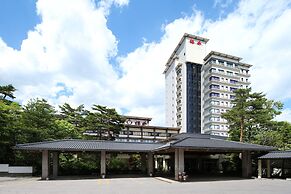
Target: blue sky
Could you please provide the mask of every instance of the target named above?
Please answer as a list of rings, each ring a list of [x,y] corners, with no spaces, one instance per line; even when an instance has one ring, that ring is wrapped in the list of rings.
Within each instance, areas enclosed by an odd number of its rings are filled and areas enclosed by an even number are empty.
[[[278,119],[291,121],[291,82],[289,57],[291,52],[291,25],[289,21],[291,17],[291,0],[243,0],[239,1],[228,0],[102,0],[2,0],[0,4],[0,84],[13,84],[17,89],[16,95],[18,101],[25,103],[31,98],[41,97],[47,99],[50,103],[57,105],[67,102],[73,105],[85,104],[88,108],[93,104],[101,104],[116,108],[124,114],[153,117],[153,124],[164,125],[165,94],[163,69],[166,62],[183,34],[188,33],[199,35],[211,39],[207,44],[207,51],[215,50],[242,57],[246,63],[252,64],[251,79],[253,90],[263,92],[270,98],[284,102],[285,106],[283,113]]]
[[[222,10],[220,6],[215,4],[215,1],[209,0],[158,0],[133,0],[126,6],[121,8],[117,6],[113,6],[108,17],[108,26],[113,32],[119,41],[118,48],[118,55],[125,55],[140,46],[145,40],[149,42],[158,41],[162,35],[162,26],[182,16],[191,15],[193,9],[201,10],[207,18],[215,20],[223,17],[233,10],[237,2],[225,1],[228,6],[223,8],[224,14],[221,13]],[[19,50],[21,45],[22,40],[27,39],[27,32],[34,29],[35,25],[39,23],[41,19],[36,12],[36,0],[2,0],[0,8],[0,37],[10,46]]]

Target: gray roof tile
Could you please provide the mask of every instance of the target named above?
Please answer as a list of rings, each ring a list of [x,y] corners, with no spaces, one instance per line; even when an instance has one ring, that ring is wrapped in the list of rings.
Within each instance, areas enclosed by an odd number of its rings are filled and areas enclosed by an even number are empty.
[[[15,149],[26,150],[49,150],[72,151],[98,151],[105,150],[116,151],[137,152],[142,151],[147,152],[145,151],[150,151],[160,146],[161,146],[161,144],[153,143],[147,143],[125,142],[109,141],[87,140],[78,140],[74,139],[76,140],[59,140],[42,142],[34,143],[23,144],[19,144],[14,147]]]
[[[276,148],[268,146],[264,146],[255,144],[236,142],[234,141],[225,140],[227,139],[211,135],[201,134],[191,134],[183,133],[170,138],[173,139],[169,142],[156,149],[157,150],[163,150],[171,148],[186,148],[194,150],[208,150],[235,151],[241,151],[245,150],[252,151],[267,151],[276,150]]]
[[[261,159],[291,159],[291,150],[286,150],[288,151],[273,151],[258,158]]]
[[[163,143],[154,143],[132,142],[126,142],[91,140],[59,140],[42,142],[25,144],[19,144],[14,147],[15,149],[26,150],[49,150],[72,151],[99,151],[103,150],[112,151],[137,152],[145,152],[152,151],[165,150],[175,148],[185,148],[195,150],[201,150],[224,151],[241,151],[245,150],[252,151],[268,151],[277,150],[273,147],[239,142],[225,140],[219,137],[209,135],[195,134],[188,134],[184,133],[176,136]]]

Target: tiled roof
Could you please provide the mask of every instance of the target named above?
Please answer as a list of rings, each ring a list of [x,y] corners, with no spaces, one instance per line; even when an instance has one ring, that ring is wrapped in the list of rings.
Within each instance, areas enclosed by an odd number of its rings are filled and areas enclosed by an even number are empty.
[[[241,151],[245,150],[252,151],[269,151],[276,150],[274,147],[258,145],[256,144],[244,143],[226,140],[220,137],[210,135],[196,134],[191,134],[183,133],[176,136],[174,136],[173,140],[156,149],[157,150],[163,150],[171,148],[185,148],[195,150],[211,150],[216,151],[214,150],[229,151]]]
[[[180,133],[178,134],[173,136],[169,139],[182,139],[190,137],[194,138],[205,139],[213,138],[218,139],[226,140],[227,138],[228,137],[214,135],[204,134],[188,133]]]
[[[291,150],[286,150],[288,151],[273,151],[258,158],[261,159],[291,159]]]
[[[216,136],[199,134],[191,134],[183,133],[173,137],[167,141],[163,143],[154,143],[132,142],[105,141],[91,140],[60,140],[23,144],[19,144],[14,147],[15,149],[26,150],[39,150],[37,151],[46,150],[75,151],[98,151],[105,150],[109,151],[138,152],[144,152],[164,150],[175,148],[185,148],[191,150],[223,151],[225,152],[238,151],[242,151],[246,150],[251,151],[269,151],[276,150],[274,147],[231,141],[226,140]]]
[[[105,150],[116,151],[135,152],[144,151],[144,152],[153,150],[154,149],[162,145],[162,144],[153,143],[149,143],[127,142],[108,141],[88,140],[73,140],[67,139],[69,140],[59,140],[42,142],[34,143],[23,144],[19,144],[14,147],[15,149],[26,150],[49,150],[72,151],[98,151]]]

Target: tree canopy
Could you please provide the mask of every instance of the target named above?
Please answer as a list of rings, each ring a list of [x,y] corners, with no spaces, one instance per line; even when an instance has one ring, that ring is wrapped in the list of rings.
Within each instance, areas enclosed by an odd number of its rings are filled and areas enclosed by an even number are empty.
[[[44,99],[30,99],[25,105],[21,105],[17,102],[13,102],[15,88],[11,85],[6,86],[0,86],[0,163],[7,163],[14,164],[16,161],[24,163],[30,160],[27,155],[17,153],[11,148],[18,143],[25,143],[67,138],[92,139],[107,139],[114,140],[118,135],[120,130],[123,128],[124,118],[117,113],[114,108],[108,108],[105,106],[97,105],[93,105],[91,111],[85,109],[84,105],[73,107],[67,103],[60,106],[58,111]],[[86,130],[95,132],[98,136],[89,136],[84,133]]]
[[[222,114],[222,117],[228,121],[229,127],[229,134],[231,139],[234,140],[243,142],[258,143],[264,145],[270,145],[278,147],[284,149],[284,147],[289,147],[285,144],[289,144],[288,143],[285,137],[284,139],[282,135],[283,130],[287,135],[290,123],[286,122],[279,122],[274,120],[275,117],[280,114],[283,107],[283,103],[272,100],[267,99],[265,94],[262,93],[252,92],[250,87],[246,89],[239,89],[235,91],[235,99],[232,101],[233,105],[232,109]]]
[[[11,97],[9,98],[14,99],[15,97],[13,93],[17,90],[10,84],[9,85],[1,86],[0,87],[0,95],[1,93],[0,98],[1,99],[3,100],[7,98],[5,97]]]

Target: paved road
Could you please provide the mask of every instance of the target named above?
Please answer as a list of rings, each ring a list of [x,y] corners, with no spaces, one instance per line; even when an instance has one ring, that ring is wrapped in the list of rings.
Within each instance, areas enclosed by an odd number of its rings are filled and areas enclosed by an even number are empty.
[[[28,178],[6,179],[0,178],[0,194],[58,194],[116,194],[178,194],[176,193],[185,194],[209,194],[213,193],[220,194],[275,194],[291,194],[291,181],[283,180],[254,179],[248,180],[233,180],[189,182],[185,183],[172,182],[168,182],[154,178],[123,178],[101,179],[64,180],[39,181],[37,178]]]

